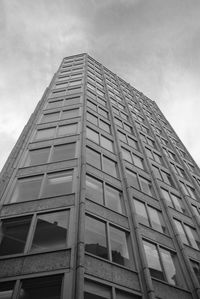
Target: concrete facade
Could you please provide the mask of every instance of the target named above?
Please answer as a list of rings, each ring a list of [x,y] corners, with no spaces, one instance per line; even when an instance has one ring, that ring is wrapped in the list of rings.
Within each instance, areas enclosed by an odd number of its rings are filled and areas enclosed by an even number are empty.
[[[123,299],[128,298],[197,299],[200,295],[200,170],[177,135],[155,103],[88,55],[84,53],[64,58],[59,68],[23,131],[1,172],[0,187],[1,204],[0,209],[1,232],[0,237],[0,298],[30,298]]]

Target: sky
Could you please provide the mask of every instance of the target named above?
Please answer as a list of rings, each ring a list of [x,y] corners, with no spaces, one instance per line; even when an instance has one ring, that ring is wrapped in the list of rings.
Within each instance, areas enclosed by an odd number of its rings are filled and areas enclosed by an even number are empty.
[[[199,136],[200,128],[199,114],[200,108],[200,0],[71,0],[0,0],[0,7],[0,164],[1,169],[35,107],[60,64],[63,57],[86,52],[98,61],[157,103],[164,114],[199,166],[200,164],[200,140]]]

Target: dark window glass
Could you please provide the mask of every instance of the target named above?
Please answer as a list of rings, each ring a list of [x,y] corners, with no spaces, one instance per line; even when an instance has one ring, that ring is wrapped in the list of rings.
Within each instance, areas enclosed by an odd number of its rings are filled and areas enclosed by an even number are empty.
[[[10,202],[12,203],[14,202],[27,201],[37,199],[39,195],[41,184],[43,176],[33,176],[35,177],[22,178],[18,179],[14,188]]]
[[[35,140],[47,139],[52,138],[54,137],[55,131],[56,128],[54,127],[50,128],[42,129],[37,130],[35,137]]]
[[[77,133],[78,125],[76,122],[75,124],[71,124],[59,126],[58,129],[58,133],[57,131],[58,136],[62,136],[67,135],[75,134]]]
[[[57,112],[53,113],[48,113],[43,115],[41,119],[41,123],[44,123],[54,121],[58,121],[60,113],[61,112]]]
[[[85,249],[86,251],[103,258],[108,259],[108,251],[106,237],[105,223],[88,216],[86,216],[85,238]]]
[[[86,161],[90,164],[100,169],[101,169],[101,155],[99,153],[88,147],[86,149]]]
[[[150,272],[152,277],[157,278],[161,280],[165,280],[162,268],[161,266],[159,257],[157,249],[155,245],[146,241],[143,240],[143,243],[145,252],[148,265]]]
[[[194,272],[197,279],[200,284],[200,267],[199,263],[198,263],[194,261],[190,261]]]
[[[52,160],[52,162],[60,161],[69,159],[73,159],[75,156],[76,147],[76,143],[68,143],[70,144],[65,144],[54,146],[53,152],[51,160]]]
[[[0,298],[3,299],[11,299],[12,297],[14,287],[15,283],[16,282],[3,282],[1,283],[0,284]]]
[[[25,246],[28,233],[31,221],[31,217],[21,217],[17,218],[11,219],[6,219],[2,221],[0,228],[0,256],[8,255],[12,254],[23,253],[24,251]]]
[[[116,290],[116,299],[141,299],[141,296],[136,295],[131,293],[128,293],[124,291],[118,290]]]
[[[111,293],[111,288],[106,286],[92,281],[86,280],[85,282],[85,286],[84,299],[110,299],[112,298]]]
[[[62,116],[61,119],[67,119],[79,116],[79,109],[69,109],[71,110],[66,110],[62,112]]]
[[[45,163],[47,163],[50,151],[50,147],[45,147],[47,148],[41,148],[33,150],[29,150],[29,153],[28,151],[26,159],[24,165],[25,166],[30,166],[37,165]]]
[[[106,206],[113,210],[114,210],[120,213],[122,212],[121,203],[121,199],[122,195],[120,191],[110,186],[106,185],[105,190],[105,196]]]
[[[67,194],[72,192],[72,179],[73,171],[69,170],[71,171],[67,171],[52,173],[48,174],[45,182],[45,186],[42,195],[46,197],[50,197],[58,195]]]
[[[22,282],[20,293],[18,299],[59,299],[61,298],[61,294],[62,276],[58,275],[55,276],[43,277],[24,280]]]
[[[103,171],[111,175],[111,176],[118,177],[117,167],[117,163],[114,161],[104,156],[103,157]]]
[[[103,186],[102,182],[92,177],[87,175],[86,178],[86,192],[89,197],[90,198],[96,202],[102,204],[103,204]]]
[[[130,265],[129,264],[129,255],[127,242],[126,233],[123,231],[116,228],[112,226],[110,226],[110,241],[111,247],[112,261],[119,264],[126,266]]]
[[[66,242],[68,224],[69,220],[69,211],[62,211],[58,212],[40,215],[37,216],[37,222],[33,240],[31,250],[32,251],[47,250],[59,248],[65,246]]]

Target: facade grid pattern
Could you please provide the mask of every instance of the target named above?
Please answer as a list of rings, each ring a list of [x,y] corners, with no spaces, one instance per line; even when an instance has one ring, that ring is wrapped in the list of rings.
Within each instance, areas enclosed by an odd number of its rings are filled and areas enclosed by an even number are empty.
[[[200,170],[195,162],[155,102],[147,97],[87,54],[84,53],[64,58],[11,153],[1,173],[0,182],[0,298],[30,298],[123,299],[127,298],[144,299],[171,299],[175,298],[196,299],[200,297]]]

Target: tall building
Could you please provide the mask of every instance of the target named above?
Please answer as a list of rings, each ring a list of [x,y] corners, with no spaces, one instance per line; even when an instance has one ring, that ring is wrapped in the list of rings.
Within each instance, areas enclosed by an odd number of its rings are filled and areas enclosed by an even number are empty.
[[[0,185],[1,206],[0,213],[1,224],[0,239],[0,299],[32,299],[104,299],[159,299],[196,299],[200,297],[200,170],[154,101],[151,100],[85,53],[64,58],[59,68],[19,138],[2,171]]]

